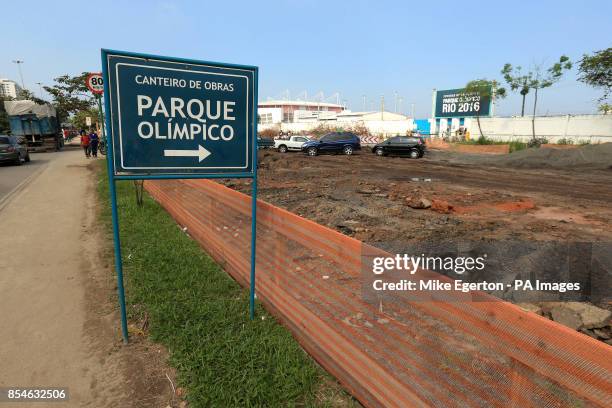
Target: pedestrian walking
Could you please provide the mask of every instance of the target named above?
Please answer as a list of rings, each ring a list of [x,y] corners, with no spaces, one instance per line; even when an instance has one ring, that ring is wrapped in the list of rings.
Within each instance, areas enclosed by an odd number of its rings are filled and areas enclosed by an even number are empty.
[[[98,146],[99,142],[99,138],[96,132],[92,131],[89,135],[90,151],[93,157],[97,159]]]
[[[84,150],[86,158],[90,158],[90,139],[88,134],[83,130],[81,130],[80,133],[80,137],[81,145]]]

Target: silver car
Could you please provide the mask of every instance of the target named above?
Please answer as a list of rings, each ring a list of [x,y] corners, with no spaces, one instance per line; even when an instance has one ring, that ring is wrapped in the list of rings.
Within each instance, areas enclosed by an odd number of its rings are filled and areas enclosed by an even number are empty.
[[[25,162],[29,162],[30,158],[25,139],[20,137],[4,135],[0,135],[0,162],[11,162],[15,164],[20,165]]]

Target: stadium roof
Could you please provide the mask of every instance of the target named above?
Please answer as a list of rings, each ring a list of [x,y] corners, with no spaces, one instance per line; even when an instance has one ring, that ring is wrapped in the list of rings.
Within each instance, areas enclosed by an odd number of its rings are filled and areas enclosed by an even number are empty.
[[[271,106],[281,105],[300,106],[307,106],[330,107],[344,108],[343,105],[325,102],[308,101],[298,100],[272,100],[268,101],[262,101],[258,102],[258,106],[262,107]]]

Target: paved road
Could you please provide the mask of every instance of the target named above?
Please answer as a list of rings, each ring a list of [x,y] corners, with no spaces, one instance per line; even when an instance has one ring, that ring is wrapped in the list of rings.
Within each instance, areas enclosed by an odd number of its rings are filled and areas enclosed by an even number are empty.
[[[15,191],[16,188],[29,177],[40,171],[49,164],[49,162],[55,158],[58,153],[30,153],[31,162],[18,166],[11,164],[0,164],[0,204],[10,194]]]

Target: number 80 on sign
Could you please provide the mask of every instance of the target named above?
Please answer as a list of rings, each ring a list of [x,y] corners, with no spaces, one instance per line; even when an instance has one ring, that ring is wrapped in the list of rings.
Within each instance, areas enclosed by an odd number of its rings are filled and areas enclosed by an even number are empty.
[[[93,93],[97,95],[101,95],[104,91],[103,78],[101,73],[90,73],[86,79],[86,85],[89,90]]]

